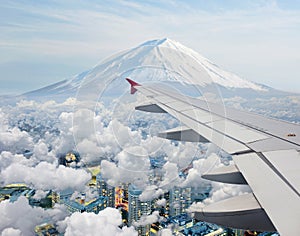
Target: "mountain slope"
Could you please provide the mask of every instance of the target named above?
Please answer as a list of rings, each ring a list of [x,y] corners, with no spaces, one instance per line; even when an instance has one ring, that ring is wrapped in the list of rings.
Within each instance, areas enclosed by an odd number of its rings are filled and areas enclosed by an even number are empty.
[[[201,87],[216,85],[231,89],[249,89],[255,91],[267,91],[268,88],[243,79],[234,74],[223,70],[193,50],[175,41],[168,39],[161,40],[154,40],[146,42],[132,49],[122,52],[107,59],[90,70],[75,76],[70,79],[24,94],[26,96],[31,96],[64,95],[68,96],[73,94],[81,88],[88,84],[92,90],[99,91],[105,86],[118,79],[126,77],[131,77],[141,82],[146,81],[177,81],[181,83],[187,83],[196,84]]]

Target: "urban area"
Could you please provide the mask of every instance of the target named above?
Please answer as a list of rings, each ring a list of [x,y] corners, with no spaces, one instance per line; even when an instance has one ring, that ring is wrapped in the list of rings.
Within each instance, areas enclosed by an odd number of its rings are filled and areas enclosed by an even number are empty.
[[[0,188],[0,201],[7,200],[14,202],[21,196],[27,197],[32,207],[41,207],[45,209],[51,208],[56,204],[64,204],[70,213],[79,212],[91,212],[98,213],[107,207],[115,208],[119,210],[122,216],[123,226],[132,226],[138,231],[139,235],[152,236],[159,235],[160,230],[164,228],[172,229],[173,235],[184,235],[199,236],[205,235],[209,236],[218,235],[258,235],[262,236],[271,235],[278,235],[277,233],[255,232],[225,228],[217,225],[204,222],[196,222],[191,216],[187,210],[193,202],[197,202],[202,201],[207,198],[211,189],[210,184],[203,184],[197,188],[193,187],[184,188],[174,187],[169,191],[163,194],[159,197],[150,201],[141,201],[140,198],[142,191],[132,184],[121,184],[117,187],[109,186],[101,175],[100,165],[91,167],[86,167],[90,172],[92,177],[87,186],[94,197],[90,199],[83,193],[74,198],[74,193],[71,189],[58,192],[49,190],[45,198],[39,199],[34,198],[35,190],[21,183],[7,185]],[[61,235],[53,224],[46,222],[33,228],[35,235]],[[70,152],[60,158],[60,163],[71,168],[73,163],[79,161],[79,154]],[[162,176],[158,167],[162,164],[157,159],[151,159],[151,168],[159,170],[149,177],[153,183],[161,180]],[[153,214],[153,212],[157,213],[160,220],[152,224],[139,223],[141,217]],[[179,175],[185,175],[187,170],[183,170]]]

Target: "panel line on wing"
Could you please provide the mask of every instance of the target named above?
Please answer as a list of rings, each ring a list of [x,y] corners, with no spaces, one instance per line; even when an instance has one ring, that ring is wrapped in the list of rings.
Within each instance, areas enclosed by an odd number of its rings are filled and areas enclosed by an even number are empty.
[[[248,150],[249,148],[244,144],[238,140],[235,139],[221,132],[210,127],[204,123],[202,123],[195,119],[186,115],[183,113],[178,111],[171,107],[166,104],[160,104],[161,107],[170,114],[186,125],[193,129],[198,133],[217,145],[229,153],[232,153],[240,151]]]
[[[244,126],[263,134],[272,136],[281,140],[285,142],[287,142],[291,144],[296,145],[300,148],[300,146],[298,143],[294,142],[293,141],[282,137],[277,134],[276,135],[269,132],[259,127],[255,127],[251,125],[244,122],[238,122],[238,121],[226,116],[225,112],[227,111],[225,109],[224,111],[224,118],[233,122],[237,124],[244,125]],[[183,96],[180,94],[177,95],[179,96],[172,95],[174,94],[169,94],[165,91],[159,90],[159,93],[163,94],[178,101],[179,100],[186,103],[191,103],[194,107],[217,116],[221,117],[223,116],[214,112],[213,113],[213,109],[209,110],[202,107],[191,101],[196,98],[189,98],[185,97],[184,99],[180,98]],[[156,93],[157,95],[157,91],[154,91],[150,88],[148,87],[144,89],[150,90],[152,93]],[[211,106],[215,105],[217,104],[211,104]],[[153,97],[153,99],[155,99],[156,100],[157,99]],[[269,118],[269,119],[273,120],[270,118]]]
[[[273,170],[277,175],[279,177],[300,197],[300,193],[297,190],[283,175],[272,163],[270,160],[265,157],[263,153],[257,153],[258,156]]]

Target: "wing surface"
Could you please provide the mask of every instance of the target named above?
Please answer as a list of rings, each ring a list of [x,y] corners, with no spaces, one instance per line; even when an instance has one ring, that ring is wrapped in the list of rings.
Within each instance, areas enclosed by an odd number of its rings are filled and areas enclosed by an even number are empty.
[[[232,155],[235,165],[212,171],[203,175],[203,178],[222,182],[240,184],[248,184],[252,190],[252,194],[205,207],[200,211],[195,213],[195,218],[201,220],[237,228],[246,228],[256,230],[272,231],[276,230],[282,235],[300,235],[300,126],[298,125],[226,107],[222,104],[216,104],[183,95],[178,91],[163,87],[159,84],[141,85],[127,78],[132,87],[130,92],[134,93],[137,91],[143,94],[152,102],[148,105],[139,107],[135,109],[152,112],[166,112],[179,120],[184,126],[163,133],[159,135],[161,137],[185,141],[195,141],[212,142],[228,153]]]

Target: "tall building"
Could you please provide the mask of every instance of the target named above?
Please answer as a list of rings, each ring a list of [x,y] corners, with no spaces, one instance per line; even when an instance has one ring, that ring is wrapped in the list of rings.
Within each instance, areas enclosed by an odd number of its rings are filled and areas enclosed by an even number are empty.
[[[102,177],[101,174],[98,174],[96,178],[98,191],[99,192],[99,196],[107,197],[107,206],[110,207],[115,207],[115,187],[111,186],[108,184],[106,182]]]
[[[150,225],[143,225],[137,226],[134,222],[138,222],[143,215],[150,215],[151,213],[151,201],[148,201],[144,202],[140,201],[139,196],[141,195],[142,191],[137,188],[133,185],[132,184],[129,186],[128,193],[128,205],[129,210],[128,215],[128,224],[129,226],[134,225],[140,236],[146,236],[150,235]]]
[[[169,193],[169,215],[171,216],[175,216],[185,213],[186,209],[192,204],[192,193],[191,188],[184,188],[174,187]]]

